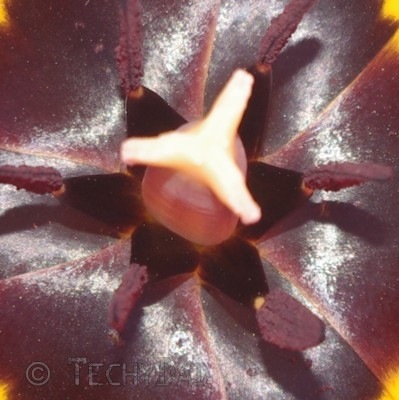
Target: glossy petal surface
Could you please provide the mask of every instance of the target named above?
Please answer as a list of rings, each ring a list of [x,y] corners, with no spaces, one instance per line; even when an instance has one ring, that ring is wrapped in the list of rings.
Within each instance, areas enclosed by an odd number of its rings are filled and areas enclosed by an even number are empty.
[[[319,196],[318,203],[298,211],[292,218],[268,233],[262,247],[268,258],[305,289],[313,299],[324,309],[327,317],[381,379],[398,363],[398,322],[399,278],[397,274],[399,258],[397,228],[399,221],[397,210],[397,191],[398,185],[397,168],[399,164],[397,134],[399,126],[399,116],[396,110],[396,100],[399,95],[399,53],[397,49],[397,33],[353,84],[344,91],[313,126],[269,158],[272,162],[298,169],[332,160],[364,160],[384,163],[395,168],[395,177],[390,183],[367,185],[356,190],[350,189],[334,195]],[[286,248],[285,253],[279,250],[282,242]],[[368,315],[373,315],[371,321]]]

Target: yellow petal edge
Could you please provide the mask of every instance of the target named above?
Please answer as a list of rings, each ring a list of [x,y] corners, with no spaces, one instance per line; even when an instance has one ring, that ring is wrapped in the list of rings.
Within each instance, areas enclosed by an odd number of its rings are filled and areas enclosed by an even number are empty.
[[[385,0],[382,6],[381,15],[383,19],[387,19],[395,21],[399,21],[399,1],[397,0]]]
[[[7,4],[7,0],[0,0],[0,29],[1,27],[5,28],[9,27],[10,23],[10,20],[8,12],[6,2]]]
[[[397,369],[392,370],[383,381],[383,384],[385,388],[378,400],[399,400],[399,367],[395,368]]]
[[[9,400],[10,398],[9,396],[10,386],[9,384],[3,381],[0,381],[0,400]]]
[[[399,0],[384,0],[381,10],[380,15],[381,18],[392,22],[399,22]],[[399,30],[398,28],[389,43],[388,51],[392,52],[396,55],[399,51]]]
[[[382,382],[385,389],[381,395],[377,400],[399,400],[399,367],[392,370]],[[388,20],[395,21],[399,21],[399,0],[384,0],[381,11],[381,17]],[[392,38],[389,44],[388,43],[389,49],[387,50],[396,50],[396,52],[399,52],[399,28]]]

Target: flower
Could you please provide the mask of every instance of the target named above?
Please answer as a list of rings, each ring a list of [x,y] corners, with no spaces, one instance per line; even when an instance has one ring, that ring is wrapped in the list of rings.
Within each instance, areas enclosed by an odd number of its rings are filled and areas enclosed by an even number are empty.
[[[386,376],[393,377],[397,362],[397,312],[394,306],[398,294],[397,261],[396,180],[384,185],[371,185],[333,195],[320,195],[320,204],[310,203],[270,229],[257,248],[283,275],[275,273],[265,260],[270,286],[281,285],[298,296],[298,290],[330,323],[325,344],[289,359],[287,353],[260,343],[244,326],[251,324],[244,310],[217,291],[201,289],[195,280],[181,275],[154,286],[140,317],[130,321],[135,326],[128,346],[119,351],[106,337],[106,319],[102,313],[129,262],[129,243],[98,235],[104,228],[89,218],[57,206],[55,202],[7,188],[2,189],[2,234],[1,252],[5,269],[1,288],[2,314],[0,370],[2,382],[0,393],[42,398],[37,381],[47,370],[33,370],[35,361],[47,364],[52,374],[43,387],[50,397],[106,398],[119,388],[118,397],[190,395],[200,398],[274,396],[288,398],[318,397],[323,390],[334,398],[378,397]],[[124,133],[123,105],[115,91],[117,84],[112,48],[116,38],[114,5],[86,2],[18,4],[15,0],[7,5],[10,30],[2,28],[1,50],[3,55],[0,121],[2,156],[9,163],[51,164],[69,176],[118,170],[117,147]],[[381,3],[372,0],[355,4],[320,2],[274,67],[275,84],[265,151],[267,162],[297,170],[328,161],[370,161],[398,166],[396,138],[399,117],[395,111],[398,80],[394,39],[390,40],[395,28],[378,21],[380,29],[373,29]],[[156,90],[186,117],[198,116],[201,102],[196,95],[204,86],[202,62],[209,55],[208,46],[215,26],[216,40],[209,73],[208,96],[213,98],[233,65],[247,65],[254,52],[256,40],[280,4],[256,1],[242,5],[227,2],[222,5],[216,25],[218,3],[175,4],[167,11],[162,4],[149,4],[144,14],[146,19],[146,84]],[[97,386],[113,361],[118,364],[108,371],[112,382],[120,385]],[[273,153],[282,143],[304,129],[304,133]],[[319,120],[315,117],[338,95]],[[184,372],[191,372],[188,385]],[[262,19],[253,9],[262,10]],[[195,28],[187,30],[188,22]]]

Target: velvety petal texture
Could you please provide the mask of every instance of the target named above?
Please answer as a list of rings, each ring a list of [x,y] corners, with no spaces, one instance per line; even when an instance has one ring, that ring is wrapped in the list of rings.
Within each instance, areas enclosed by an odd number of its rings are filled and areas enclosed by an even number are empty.
[[[399,400],[399,209],[398,205],[399,127],[399,37],[395,21],[399,13],[395,1],[367,0],[361,1],[321,0],[311,9],[272,68],[273,86],[262,158],[249,165],[249,184],[266,217],[250,229],[237,228],[236,235],[219,247],[204,248],[186,241],[151,220],[141,204],[140,179],[126,175],[119,162],[119,146],[128,131],[115,51],[119,36],[119,2],[86,0],[0,1],[0,164],[55,167],[64,176],[66,191],[62,197],[30,194],[10,186],[0,186],[0,399],[181,399]],[[289,1],[282,0],[171,1],[142,1],[144,85],[164,98],[185,120],[200,118],[235,68],[253,65],[265,29]],[[325,341],[303,352],[287,351],[262,340],[255,318],[254,299],[277,291],[289,294],[326,323]],[[366,162],[393,166],[393,180],[368,184],[335,193],[316,192],[309,201],[301,183],[304,170],[330,162]],[[120,335],[109,325],[109,307],[123,278],[132,276],[131,263],[148,267],[148,282],[134,294],[135,306],[130,316],[124,315]],[[128,306],[120,296],[118,307]]]
[[[124,136],[123,103],[117,90],[119,82],[114,53],[117,37],[118,11],[113,1],[103,1],[100,6],[94,2],[72,1],[67,2],[51,1],[47,2],[33,1],[27,4],[23,1],[15,0],[2,3],[10,23],[0,30],[1,77],[0,148],[8,150],[27,153],[51,155],[87,163],[111,170],[118,168],[118,144]]]
[[[397,137],[399,122],[396,100],[399,95],[399,59],[398,34],[396,34],[358,77],[331,105],[311,127],[267,159],[271,162],[297,169],[333,160],[367,160],[393,166],[395,171],[395,179],[384,184],[369,184],[356,190],[350,189],[338,194],[320,196],[314,204],[297,211],[295,215],[267,233],[261,247],[270,260],[304,288],[309,294],[325,311],[325,315],[361,356],[378,377],[383,380],[399,363],[398,309],[399,291],[398,265],[399,259],[397,227],[399,223],[397,200],[399,153]],[[285,252],[280,251],[282,243],[285,248]]]

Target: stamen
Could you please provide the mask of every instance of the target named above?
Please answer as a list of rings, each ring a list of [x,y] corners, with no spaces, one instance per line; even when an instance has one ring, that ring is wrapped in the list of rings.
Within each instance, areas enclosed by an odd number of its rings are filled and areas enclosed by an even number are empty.
[[[391,178],[393,174],[392,167],[369,163],[364,163],[360,164],[348,162],[340,163],[332,162],[324,165],[321,165],[316,168],[306,172],[303,182],[306,187],[313,190],[338,191],[345,188],[359,185],[368,181],[386,180]]]
[[[61,174],[56,169],[49,167],[33,167],[24,165],[18,166],[2,165],[4,166],[0,166],[0,183],[7,184],[11,184],[17,187],[17,189],[24,189],[30,192],[41,194],[51,193],[60,190],[63,185],[63,180]]]
[[[142,12],[139,0],[127,0],[120,8],[120,31],[119,44],[116,49],[116,55],[121,83],[121,88],[123,95],[127,96],[131,90],[137,90],[140,86],[140,82],[143,75],[143,60],[141,48],[142,48],[141,18]]]
[[[279,54],[286,44],[291,35],[295,32],[305,13],[315,4],[317,0],[292,0],[285,8],[282,14],[273,19],[270,26],[267,30],[261,42],[260,50],[258,56],[258,62],[262,64],[271,64],[275,61]]]
[[[132,264],[127,272],[123,275],[121,284],[113,294],[109,308],[109,314],[108,319],[111,327],[121,334],[125,330],[129,317],[137,302],[143,293],[144,287],[148,281],[148,275],[146,266],[141,266],[137,264]]]
[[[325,339],[325,325],[319,318],[294,298],[287,293],[279,289],[276,289],[268,294],[265,298],[257,298],[254,303],[256,310],[256,316],[261,334],[265,341],[272,343],[281,348],[297,351],[302,351],[319,344]]]

